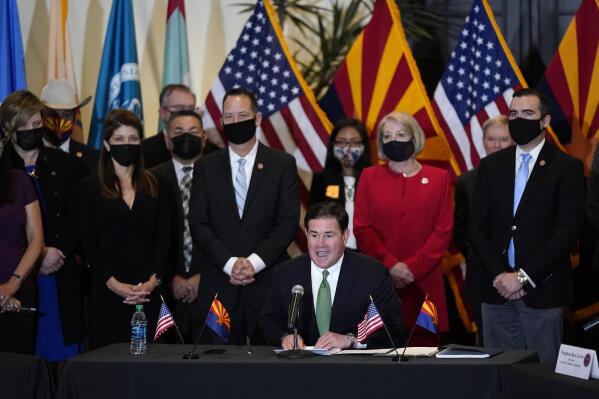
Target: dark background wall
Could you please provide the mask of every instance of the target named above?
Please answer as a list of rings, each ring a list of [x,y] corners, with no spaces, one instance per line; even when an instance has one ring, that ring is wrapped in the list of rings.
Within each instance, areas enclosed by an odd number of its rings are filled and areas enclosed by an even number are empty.
[[[545,68],[552,59],[567,28],[580,5],[582,0],[489,0],[499,27],[526,80],[530,86],[534,87],[543,75]],[[449,56],[454,47],[463,24],[472,4],[472,0],[424,0],[428,8],[435,12],[441,18],[441,26],[434,29],[434,40],[421,40],[413,44],[414,53],[425,84],[431,96],[448,62]]]

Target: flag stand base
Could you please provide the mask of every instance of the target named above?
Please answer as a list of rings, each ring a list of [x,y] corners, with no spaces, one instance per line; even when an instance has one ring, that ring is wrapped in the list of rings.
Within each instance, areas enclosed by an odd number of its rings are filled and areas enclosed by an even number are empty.
[[[198,359],[199,357],[200,356],[196,353],[194,352],[190,352],[185,354],[181,357],[184,359],[188,359],[186,360],[193,359]]]
[[[315,354],[309,351],[298,349],[293,349],[289,350],[283,351],[277,354],[277,357],[287,359],[304,359],[311,358],[315,356]]]

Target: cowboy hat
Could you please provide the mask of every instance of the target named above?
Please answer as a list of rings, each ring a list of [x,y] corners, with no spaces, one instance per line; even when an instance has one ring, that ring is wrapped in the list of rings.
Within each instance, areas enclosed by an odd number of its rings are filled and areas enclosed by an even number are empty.
[[[77,103],[76,99],[76,95],[70,84],[65,79],[55,79],[49,81],[46,86],[42,89],[41,96],[41,100],[48,108],[66,110],[73,110],[84,106],[91,101],[91,96],[84,98],[81,102]]]

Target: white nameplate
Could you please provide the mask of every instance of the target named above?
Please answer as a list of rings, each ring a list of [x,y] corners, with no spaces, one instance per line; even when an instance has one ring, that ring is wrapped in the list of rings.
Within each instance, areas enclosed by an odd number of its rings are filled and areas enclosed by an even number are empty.
[[[597,356],[594,350],[562,344],[560,347],[555,372],[558,373],[588,380],[591,374],[594,378],[599,378],[599,367],[597,361]]]

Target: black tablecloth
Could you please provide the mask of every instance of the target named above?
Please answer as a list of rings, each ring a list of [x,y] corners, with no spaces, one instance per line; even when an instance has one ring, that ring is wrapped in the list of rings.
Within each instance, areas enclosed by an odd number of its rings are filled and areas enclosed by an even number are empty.
[[[0,398],[5,399],[31,399],[35,398],[40,399],[51,399],[53,391],[48,368],[46,362],[42,359],[34,356],[2,352],[0,352]]]
[[[577,378],[554,373],[555,365],[551,364],[519,364],[506,368],[500,369],[500,379],[504,388],[504,398],[541,398],[546,399],[550,398],[571,399],[577,398],[586,399],[599,398],[599,380],[584,380]]]
[[[414,358],[405,363],[392,363],[391,358],[362,356],[322,356],[301,360],[278,359],[269,347],[252,348],[253,354],[248,354],[247,349],[239,347],[226,347],[226,353],[216,355],[202,354],[198,360],[185,360],[180,356],[188,350],[188,346],[172,345],[151,345],[147,354],[140,356],[129,355],[127,344],[117,344],[81,355],[67,362],[60,383],[58,397],[62,399],[81,398],[145,398],[173,397],[194,398],[302,398],[339,398],[354,397],[367,398],[415,395],[426,397],[494,398],[500,396],[499,370],[515,363],[536,361],[536,354],[528,351],[511,351],[486,359],[440,359]],[[208,347],[200,347],[200,353]]]

